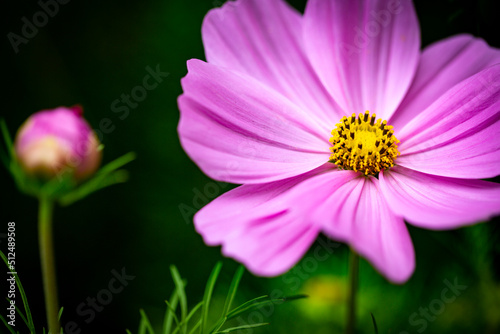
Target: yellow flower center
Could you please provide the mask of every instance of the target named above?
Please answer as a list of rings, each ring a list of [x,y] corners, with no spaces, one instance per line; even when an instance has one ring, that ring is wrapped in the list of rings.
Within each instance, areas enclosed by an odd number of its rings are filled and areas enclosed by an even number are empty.
[[[400,154],[396,144],[400,142],[394,135],[393,127],[387,125],[387,121],[379,119],[375,122],[376,116],[374,113],[370,118],[370,112],[366,110],[365,114],[360,113],[357,118],[355,113],[349,118],[345,116],[341,119],[340,123],[336,124],[336,128],[331,132],[332,136],[329,141],[332,143],[330,161],[335,164],[340,168],[362,172],[366,175],[376,175],[382,170],[392,167],[396,158]]]

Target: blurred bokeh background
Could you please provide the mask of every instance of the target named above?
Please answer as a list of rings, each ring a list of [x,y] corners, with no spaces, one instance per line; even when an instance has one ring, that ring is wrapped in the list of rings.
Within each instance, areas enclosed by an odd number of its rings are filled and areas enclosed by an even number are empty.
[[[180,79],[186,74],[186,60],[193,58],[205,59],[200,31],[203,17],[210,9],[222,5],[223,1],[198,0],[88,1],[75,0],[59,5],[58,12],[15,52],[7,37],[9,31],[21,35],[24,16],[31,22],[34,14],[43,9],[38,1],[2,1],[1,81],[2,85],[0,117],[5,119],[12,134],[31,113],[43,109],[80,104],[84,107],[86,117],[93,127],[101,130],[105,163],[133,150],[139,158],[127,167],[131,174],[130,182],[103,190],[72,206],[55,209],[55,236],[60,304],[65,307],[62,323],[75,321],[82,333],[124,333],[126,328],[136,333],[140,308],[145,309],[153,323],[159,325],[165,311],[165,302],[174,287],[168,268],[173,263],[187,280],[188,299],[191,305],[201,300],[206,280],[215,263],[222,259],[224,264],[216,294],[215,303],[223,297],[237,264],[232,260],[223,258],[218,247],[207,247],[193,228],[192,215],[199,207],[234,186],[214,182],[207,178],[186,155],[180,146],[176,130],[179,115],[176,99],[181,93]],[[500,326],[500,231],[497,221],[454,231],[436,232],[409,227],[417,253],[417,269],[410,281],[402,286],[392,285],[374,271],[368,263],[362,260],[358,327],[362,333],[373,333],[370,312],[376,317],[380,333],[498,333]],[[297,267],[282,277],[260,278],[245,273],[238,296],[240,302],[274,291],[286,295],[307,293],[311,298],[261,311],[271,326],[255,329],[255,333],[341,333],[343,328],[348,248],[341,245],[326,253],[323,241],[315,244]],[[37,239],[37,200],[20,194],[2,165],[0,169],[0,249],[6,252],[7,221],[16,221],[17,270],[26,290],[38,328],[45,326],[45,317]],[[470,1],[449,0],[445,1],[417,1],[416,6],[421,26],[423,46],[451,35],[466,32],[484,38],[491,46],[500,47],[497,0]],[[78,315],[77,308],[108,286],[114,270],[136,277],[87,323],[89,316]],[[118,112],[112,106],[113,102],[141,85],[149,70],[158,68],[165,73],[155,89],[149,91],[142,101]],[[303,11],[306,0],[289,0],[298,10]],[[461,285],[454,293],[441,294],[450,285]],[[255,315],[237,321],[249,322],[262,320]],[[313,251],[319,247],[323,252],[319,259]],[[1,290],[8,290],[2,273]],[[19,320],[19,332],[26,333]],[[7,331],[0,325],[0,334]]]

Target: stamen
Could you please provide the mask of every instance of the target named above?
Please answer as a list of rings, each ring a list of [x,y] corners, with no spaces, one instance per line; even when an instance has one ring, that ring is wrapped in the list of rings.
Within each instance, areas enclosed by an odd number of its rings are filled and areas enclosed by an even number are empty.
[[[332,143],[330,161],[342,169],[346,169],[363,172],[366,175],[376,175],[382,170],[392,167],[399,153],[396,144],[400,142],[394,135],[394,131],[392,126],[387,125],[387,121],[377,120],[375,114],[370,115],[368,110],[364,114],[360,113],[357,118],[354,112],[351,117],[343,117],[332,132],[332,136],[329,141]]]

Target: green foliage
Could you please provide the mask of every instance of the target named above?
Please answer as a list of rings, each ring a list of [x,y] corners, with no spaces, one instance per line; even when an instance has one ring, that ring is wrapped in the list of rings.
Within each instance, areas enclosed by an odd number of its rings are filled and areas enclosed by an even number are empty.
[[[186,282],[182,280],[180,274],[175,266],[171,266],[171,272],[176,288],[169,301],[166,301],[167,309],[164,319],[162,334],[193,334],[197,332],[201,334],[213,334],[230,333],[239,330],[255,328],[267,325],[269,323],[261,323],[241,325],[240,326],[223,328],[228,321],[244,313],[258,309],[267,305],[281,303],[298,299],[305,298],[305,295],[297,295],[286,298],[272,299],[267,296],[257,297],[231,309],[238,287],[244,272],[244,268],[240,266],[235,273],[227,294],[223,309],[221,315],[210,328],[208,317],[211,299],[217,279],[222,267],[222,263],[218,262],[212,271],[207,282],[204,295],[203,300],[194,306],[188,314],[187,309],[187,299],[185,290]],[[141,317],[138,334],[156,334],[147,316],[143,310],[140,310]],[[180,312],[177,311],[177,307],[180,303]],[[127,334],[133,334],[128,329]]]
[[[208,316],[211,297],[223,263],[218,262],[214,268],[207,282],[203,300],[197,304],[188,312],[187,298],[185,290],[186,282],[181,277],[176,267],[171,265],[171,272],[176,288],[169,301],[166,301],[167,309],[164,319],[162,334],[194,334],[199,330],[201,334],[213,334],[230,333],[239,330],[255,328],[267,325],[267,323],[248,324],[222,329],[228,321],[244,313],[258,309],[267,305],[286,302],[307,297],[303,295],[298,295],[285,298],[271,299],[267,296],[258,297],[248,301],[231,310],[231,306],[234,300],[240,282],[245,270],[241,265],[235,273],[228,292],[221,315],[209,331],[208,329]],[[25,291],[17,274],[13,274],[15,278],[17,287],[22,299],[25,314],[16,305],[16,311],[23,321],[31,334],[36,334],[35,327]],[[155,334],[155,331],[145,311],[141,308],[138,334]],[[7,321],[4,316],[0,315],[0,319],[11,334],[19,334]],[[7,257],[0,250],[0,257],[9,268]],[[61,319],[64,308],[61,308],[57,316]],[[180,303],[180,319],[177,314],[177,307]],[[47,333],[43,327],[41,333]],[[126,333],[133,334],[127,328]]]
[[[374,316],[373,313],[370,313],[372,320],[374,328],[374,330],[375,334],[378,334],[379,333],[378,330],[377,324]]]
[[[12,275],[15,277],[16,285],[22,300],[25,313],[16,306],[15,307],[17,313],[21,318],[26,326],[30,334],[36,334],[36,331],[33,319],[24,288],[17,274],[13,273]],[[8,324],[8,322],[3,315],[0,314],[0,319],[4,324],[10,333],[16,334],[20,334],[20,331],[15,331],[13,327]],[[9,269],[10,271],[10,267],[7,258],[4,253],[0,250],[0,256]],[[58,317],[60,321],[64,308],[62,306],[59,312]],[[42,328],[42,333],[45,334],[46,332],[45,328]],[[63,330],[61,327],[61,334],[63,334]],[[9,297],[7,300],[10,303]]]
[[[22,284],[17,274],[13,273],[12,275],[15,277],[15,281],[24,306],[25,314],[16,306],[16,312],[18,313],[30,332],[30,333],[35,334],[35,327],[26,295]],[[12,327],[8,324],[6,319],[0,314],[0,318],[2,321],[11,332],[11,333],[15,333]],[[7,258],[4,253],[0,250],[0,256],[10,271],[10,267]],[[11,300],[7,299],[9,302]]]

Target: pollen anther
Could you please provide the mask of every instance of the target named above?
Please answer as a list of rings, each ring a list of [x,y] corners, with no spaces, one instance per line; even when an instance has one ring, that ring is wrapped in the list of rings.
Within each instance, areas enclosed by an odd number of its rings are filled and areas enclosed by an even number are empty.
[[[360,113],[357,118],[355,113],[350,117],[343,117],[334,130],[331,131],[332,136],[329,141],[332,143],[330,161],[340,167],[338,168],[359,171],[367,175],[376,175],[381,171],[394,166],[394,162],[399,154],[397,143],[400,141],[394,136],[393,126],[387,125],[387,121],[379,119],[375,121],[376,117],[375,113],[370,116],[369,110],[364,113]]]

